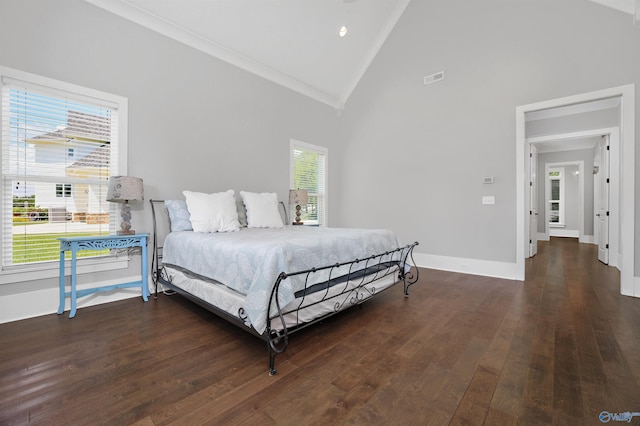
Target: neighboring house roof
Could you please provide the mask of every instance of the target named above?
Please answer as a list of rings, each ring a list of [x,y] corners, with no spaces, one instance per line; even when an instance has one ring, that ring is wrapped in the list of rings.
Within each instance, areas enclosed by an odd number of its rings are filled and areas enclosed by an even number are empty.
[[[82,168],[91,167],[95,168],[99,167],[108,168],[110,159],[110,146],[106,145],[101,146],[84,157],[68,166],[69,169],[74,168]]]
[[[58,140],[65,140],[69,141],[73,139],[77,139],[109,142],[111,130],[109,118],[77,111],[69,110],[67,118],[67,125],[63,128],[30,138],[30,142]]]

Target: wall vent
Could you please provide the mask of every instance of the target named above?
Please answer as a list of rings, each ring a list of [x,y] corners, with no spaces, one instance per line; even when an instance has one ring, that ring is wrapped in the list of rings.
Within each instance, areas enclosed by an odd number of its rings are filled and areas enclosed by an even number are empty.
[[[440,71],[440,72],[430,75],[424,77],[424,85],[427,85],[444,79],[444,71]]]

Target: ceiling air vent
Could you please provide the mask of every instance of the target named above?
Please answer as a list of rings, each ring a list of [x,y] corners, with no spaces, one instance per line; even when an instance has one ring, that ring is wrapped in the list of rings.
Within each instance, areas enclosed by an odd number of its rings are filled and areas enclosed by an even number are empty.
[[[444,71],[440,71],[440,72],[430,75],[424,77],[424,85],[427,85],[444,79]]]

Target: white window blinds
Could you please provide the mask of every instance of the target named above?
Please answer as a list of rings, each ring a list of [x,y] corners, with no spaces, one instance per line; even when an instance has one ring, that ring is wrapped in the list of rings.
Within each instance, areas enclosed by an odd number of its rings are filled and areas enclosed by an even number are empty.
[[[304,189],[308,191],[308,204],[302,207],[301,220],[306,224],[315,224],[325,226],[327,225],[327,216],[326,205],[327,195],[326,191],[327,187],[327,166],[328,154],[326,148],[291,140],[291,154],[292,172],[291,189]]]
[[[119,104],[115,102],[40,84],[16,79],[2,75],[1,85],[2,196],[2,270],[20,265],[55,260],[59,258],[59,242],[57,237],[107,234],[114,229],[110,203],[105,200],[108,177],[118,171],[119,123]],[[107,252],[84,253],[90,255],[106,254]]]

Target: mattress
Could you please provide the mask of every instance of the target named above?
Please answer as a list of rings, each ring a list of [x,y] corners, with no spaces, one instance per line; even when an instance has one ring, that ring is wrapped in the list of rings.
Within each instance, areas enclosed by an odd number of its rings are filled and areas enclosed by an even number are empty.
[[[271,330],[283,330],[283,321],[287,328],[297,326],[326,315],[340,311],[361,302],[391,286],[396,282],[397,276],[393,273],[380,277],[374,272],[365,276],[346,282],[308,294],[300,294],[281,310],[285,314],[271,319]],[[195,275],[189,272],[175,267],[165,266],[165,273],[168,280],[171,284],[212,305],[237,318],[243,319],[246,327],[253,327],[252,322],[244,313],[245,296],[223,284],[216,281]],[[363,283],[363,279],[366,284],[357,290],[354,289]],[[375,282],[370,282],[375,278]]]
[[[221,283],[244,298],[244,310],[251,324],[259,334],[266,329],[266,318],[273,286],[279,274],[301,271],[349,262],[355,259],[363,259],[382,253],[390,252],[401,246],[394,233],[388,230],[345,229],[317,227],[289,226],[279,229],[242,228],[239,232],[217,233],[172,232],[165,238],[163,252],[163,264],[181,271],[190,271],[194,275]],[[300,275],[292,276],[282,282],[278,294],[278,304],[286,307],[296,299],[296,292],[317,283],[322,283],[330,278],[354,272],[354,265],[345,265],[334,268],[319,270],[310,276]],[[395,252],[379,260],[385,262],[400,262],[402,252]],[[360,262],[355,268],[365,268],[367,262]]]

